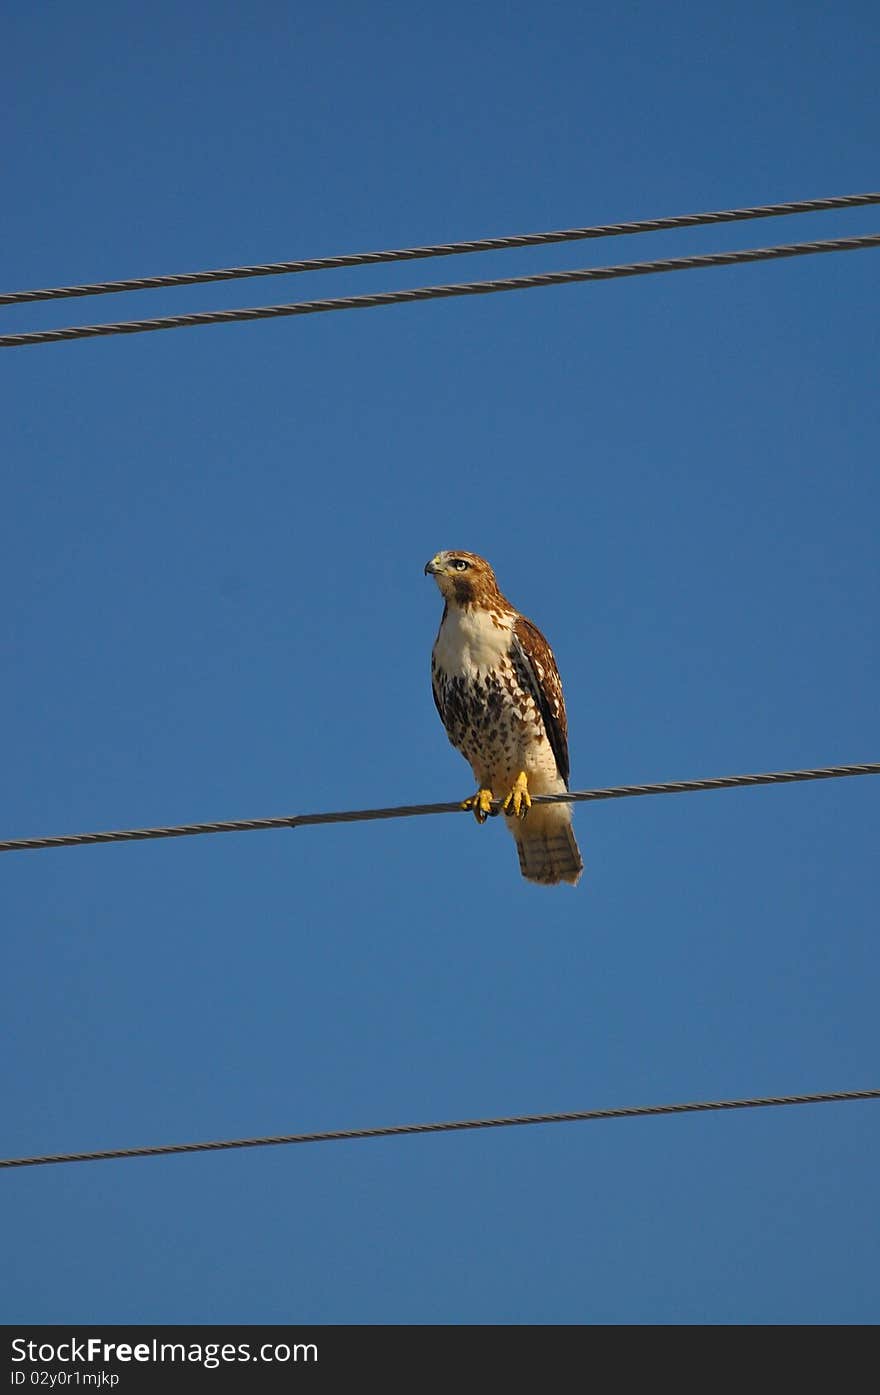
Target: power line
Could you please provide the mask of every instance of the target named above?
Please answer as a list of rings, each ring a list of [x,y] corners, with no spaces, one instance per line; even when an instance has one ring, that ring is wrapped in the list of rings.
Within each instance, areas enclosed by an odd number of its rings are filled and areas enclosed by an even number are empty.
[[[542,1124],[597,1121],[793,1105],[874,1100],[880,1098],[880,1089],[871,1090],[832,1092],[774,1097],[764,1097],[527,1115],[270,1136],[239,1139],[43,1155],[30,1157],[0,1159],[0,1168],[10,1168],[65,1163],[113,1160],[282,1145],[361,1140],[377,1138]]]
[[[462,803],[451,802],[225,821],[218,821],[28,838],[0,841],[0,853],[18,851],[201,835],[371,821],[463,812]],[[534,795],[532,804],[577,803],[652,795],[706,791],[880,774],[880,762],[710,778],[698,780],[607,787],[554,795]],[[498,813],[501,805],[496,804],[493,812]]]
[[[867,235],[664,259],[643,262],[455,284],[435,285],[402,290],[229,310],[212,311],[4,335],[0,337],[0,347],[15,347],[90,338],[340,311],[376,308],[412,302],[486,294],[671,272],[693,270],[825,253],[854,251],[880,246],[880,233]]]
[[[397,249],[246,265],[188,273],[141,277],[13,292],[0,294],[0,305],[16,304],[177,286],[395,262],[561,243],[674,229],[880,204],[880,191],[860,194],[772,204],[591,226],[532,234],[494,237]]]

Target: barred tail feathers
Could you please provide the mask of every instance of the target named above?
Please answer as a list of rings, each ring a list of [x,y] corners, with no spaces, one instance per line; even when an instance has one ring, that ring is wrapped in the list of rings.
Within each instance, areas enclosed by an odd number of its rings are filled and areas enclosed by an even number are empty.
[[[525,879],[544,885],[552,885],[564,882],[573,885],[577,883],[583,870],[583,863],[572,827],[570,810],[564,806],[533,806],[523,823],[510,821],[516,843],[521,872]]]

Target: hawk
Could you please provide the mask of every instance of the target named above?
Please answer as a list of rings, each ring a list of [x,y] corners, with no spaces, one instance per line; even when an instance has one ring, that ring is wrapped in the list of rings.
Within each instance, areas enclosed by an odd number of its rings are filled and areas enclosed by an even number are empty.
[[[432,686],[435,703],[450,740],[471,765],[479,788],[461,807],[471,809],[481,825],[500,802],[516,842],[522,876],[543,885],[577,882],[584,867],[572,829],[571,807],[564,803],[533,806],[530,794],[558,794],[568,790],[569,767],[566,714],[560,677],[552,650],[539,630],[503,597],[490,564],[467,551],[442,551],[425,566],[425,573],[433,576],[446,603],[432,655]]]

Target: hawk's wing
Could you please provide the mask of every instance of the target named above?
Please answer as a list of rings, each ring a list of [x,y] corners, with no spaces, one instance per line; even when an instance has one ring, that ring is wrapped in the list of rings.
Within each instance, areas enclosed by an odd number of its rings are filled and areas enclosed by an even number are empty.
[[[432,681],[431,686],[434,703],[442,723],[446,726],[446,722],[445,715],[438,691],[438,685],[434,673],[432,664]]]
[[[569,763],[566,714],[561,681],[553,652],[539,629],[525,617],[518,615],[513,628],[513,655],[524,682],[535,699],[542,717],[546,733],[555,758],[558,771],[567,789],[569,782]]]

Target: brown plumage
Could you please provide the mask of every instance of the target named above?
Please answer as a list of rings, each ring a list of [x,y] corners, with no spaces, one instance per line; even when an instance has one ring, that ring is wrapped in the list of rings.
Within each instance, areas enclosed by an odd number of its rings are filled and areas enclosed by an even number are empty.
[[[479,789],[466,803],[481,824],[501,800],[516,842],[523,877],[542,884],[577,883],[583,866],[571,825],[571,806],[563,804],[531,806],[531,794],[561,793],[568,789],[569,767],[566,714],[561,682],[553,653],[540,630],[503,597],[489,563],[473,553],[457,551],[438,553],[424,568],[436,581],[446,604],[432,655],[432,685],[435,702],[451,742],[471,764]]]

